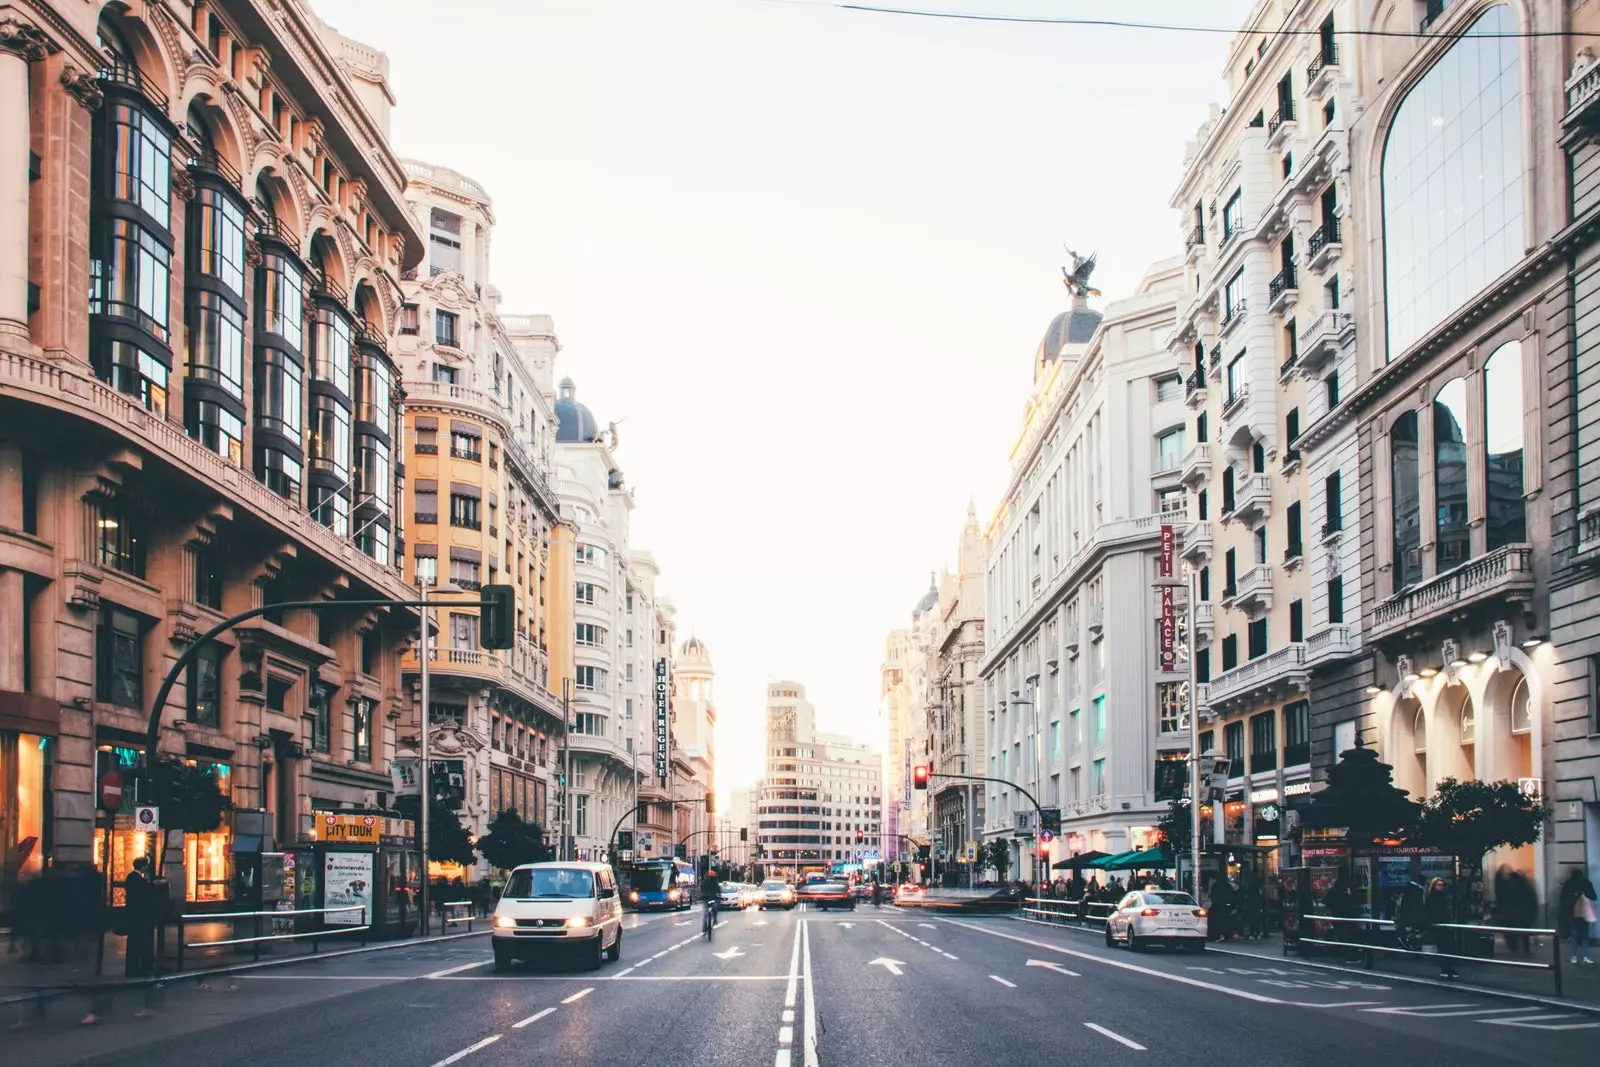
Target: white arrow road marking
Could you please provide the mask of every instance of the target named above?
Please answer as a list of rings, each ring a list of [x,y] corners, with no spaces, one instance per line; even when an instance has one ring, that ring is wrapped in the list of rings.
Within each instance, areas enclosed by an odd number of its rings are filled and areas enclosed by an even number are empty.
[[[852,922],[844,922],[842,921],[836,924],[839,926],[848,929],[852,928],[855,924]]]
[[[925,923],[919,923],[918,926],[922,928],[932,929],[936,929],[935,924]]]
[[[726,951],[712,954],[717,958],[725,960],[729,960],[746,955],[739,951],[736,945],[729,947]]]
[[[1052,961],[1043,961],[1031,959],[1026,961],[1026,966],[1031,967],[1039,967],[1049,969],[1058,973],[1075,977],[1082,977],[1079,973],[1066,968]]]
[[[1112,1039],[1134,1050],[1145,1051],[1146,1047],[1108,1029],[1091,1022],[1084,1022],[1086,1027]]]
[[[889,959],[884,957],[880,957],[870,961],[869,965],[880,965],[893,974],[898,976],[904,973],[899,969],[906,962]]]

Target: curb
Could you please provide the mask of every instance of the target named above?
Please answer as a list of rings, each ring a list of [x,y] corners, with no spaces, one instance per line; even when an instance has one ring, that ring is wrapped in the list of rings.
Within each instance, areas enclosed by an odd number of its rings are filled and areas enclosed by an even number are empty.
[[[471,937],[487,936],[491,930],[486,930],[398,940],[334,951],[234,964],[220,967],[192,970],[130,980],[47,987],[31,992],[0,998],[0,1007],[78,995],[114,995],[120,992],[146,989],[176,982],[242,973],[255,970],[456,940]]]
[[[1207,945],[1206,954],[1219,954],[1254,960],[1303,966],[1438,989],[1468,992],[1489,997],[1599,1015],[1600,1005],[1554,997],[1523,993],[1484,986],[1442,981],[1421,977],[1309,960],[1299,956],[1273,956],[1227,948],[1212,943]],[[1017,917],[1014,921],[1089,934],[1099,932],[1090,928]]]

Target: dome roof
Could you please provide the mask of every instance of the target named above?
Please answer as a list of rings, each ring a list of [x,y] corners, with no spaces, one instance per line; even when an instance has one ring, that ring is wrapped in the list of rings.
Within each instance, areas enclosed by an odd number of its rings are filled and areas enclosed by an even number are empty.
[[[930,588],[918,604],[916,611],[920,613],[925,613],[934,609],[938,602],[938,592],[935,577],[930,573]]]
[[[681,651],[682,657],[702,660],[709,660],[710,656],[707,646],[696,636],[690,636],[683,644]]]
[[[596,420],[588,408],[575,399],[575,385],[570,377],[562,380],[558,387],[558,398],[553,408],[559,423],[555,440],[566,443],[586,443],[595,440],[600,433]]]
[[[1087,344],[1102,319],[1102,313],[1087,307],[1087,301],[1075,299],[1071,308],[1059,314],[1051,321],[1040,343],[1038,354],[1039,361],[1044,362],[1052,361],[1058,357],[1063,346]]]

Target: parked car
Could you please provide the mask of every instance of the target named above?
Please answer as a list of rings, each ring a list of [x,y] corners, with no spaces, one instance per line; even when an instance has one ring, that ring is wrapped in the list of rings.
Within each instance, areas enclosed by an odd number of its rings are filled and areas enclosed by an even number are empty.
[[[1137,951],[1154,942],[1162,942],[1174,947],[1181,945],[1197,951],[1205,949],[1207,937],[1207,912],[1186,892],[1155,890],[1128,892],[1119,902],[1107,921],[1105,937],[1107,946],[1114,946],[1119,943]]]
[[[768,879],[761,884],[762,897],[761,906],[768,909],[775,908],[793,909],[797,901],[795,890],[786,882],[780,879]]]
[[[847,884],[841,882],[823,881],[809,881],[798,893],[798,899],[820,910],[827,910],[832,908],[855,909],[856,903],[854,895]]]
[[[600,967],[603,957],[615,961],[621,957],[623,908],[619,889],[610,865],[593,863],[542,863],[521,865],[512,871],[494,913],[491,943],[495,970],[505,970],[513,960],[541,959],[558,952],[577,952],[594,967]]]

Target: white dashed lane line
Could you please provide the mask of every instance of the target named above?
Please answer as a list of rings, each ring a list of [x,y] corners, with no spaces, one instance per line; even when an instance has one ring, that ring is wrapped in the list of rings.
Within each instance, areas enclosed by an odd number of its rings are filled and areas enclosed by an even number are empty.
[[[577,992],[563,999],[561,1003],[566,1004],[570,1004],[579,1000],[593,992],[593,987],[588,987]]]
[[[1146,1047],[1128,1038],[1097,1024],[1090,1022],[1084,1022],[1086,1027],[1136,1051],[1146,1051]]]
[[[998,976],[992,974],[988,976],[994,981],[1008,988],[1017,988],[1016,984]]]
[[[548,1007],[514,1024],[512,1029],[521,1029],[553,1013],[557,1010],[555,1007]]]
[[[434,1064],[433,1067],[446,1067],[461,1060],[472,1053],[499,1041],[503,1035],[495,1034],[476,1043]]]

